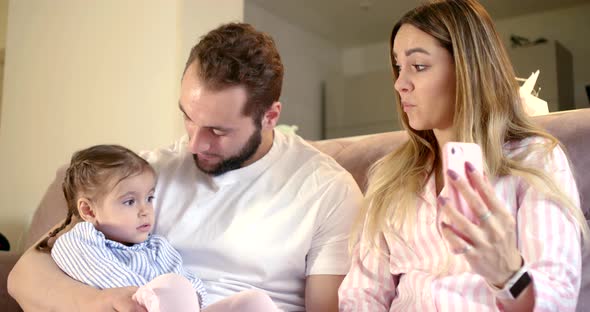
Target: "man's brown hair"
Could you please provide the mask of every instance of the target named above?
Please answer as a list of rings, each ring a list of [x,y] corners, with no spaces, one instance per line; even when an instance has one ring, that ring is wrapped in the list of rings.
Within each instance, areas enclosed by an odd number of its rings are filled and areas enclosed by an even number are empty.
[[[274,102],[278,101],[281,93],[284,70],[279,54],[274,41],[269,35],[259,31],[249,24],[241,23],[229,23],[221,26],[211,31],[203,37],[197,45],[193,47],[185,67],[184,72],[195,62],[197,66],[198,77],[208,89],[216,91],[235,86],[244,86],[249,96],[243,110],[244,115],[252,116],[258,127],[264,113]]]

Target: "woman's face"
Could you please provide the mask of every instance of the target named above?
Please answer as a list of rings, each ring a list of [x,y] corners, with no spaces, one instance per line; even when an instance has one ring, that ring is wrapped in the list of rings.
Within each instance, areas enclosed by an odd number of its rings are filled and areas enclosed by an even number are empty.
[[[410,127],[415,130],[429,130],[433,129],[442,130],[451,129],[453,120],[455,96],[455,68],[452,56],[435,38],[413,26],[408,24],[403,24],[399,30],[394,40],[392,52],[398,72],[398,77],[394,85],[396,90],[400,94],[402,109],[407,115]]]

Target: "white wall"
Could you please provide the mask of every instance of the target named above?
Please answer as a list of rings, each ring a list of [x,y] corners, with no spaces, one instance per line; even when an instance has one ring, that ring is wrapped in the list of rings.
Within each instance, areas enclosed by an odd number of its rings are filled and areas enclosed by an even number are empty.
[[[175,94],[179,94],[181,76],[192,47],[199,41],[201,37],[211,30],[223,24],[231,22],[242,22],[244,19],[244,0],[225,0],[221,1],[203,0],[178,0],[177,11],[177,74],[173,81],[175,85]],[[184,133],[184,129],[181,116],[178,112],[178,99],[174,98],[174,103],[177,120],[174,125],[179,133]],[[159,0],[167,3],[168,0]]]
[[[390,66],[389,51],[389,43],[385,41],[363,46],[343,49],[341,61],[342,63],[342,74],[345,76],[353,76],[366,73],[384,71],[390,72],[391,64]]]
[[[9,0],[0,0],[0,122],[1,124],[2,108],[2,86],[4,70],[5,58],[6,34],[7,24],[8,10],[8,6]]]
[[[3,48],[5,47],[6,37],[7,22],[8,12],[8,8],[9,0],[0,0],[0,47]]]
[[[119,143],[136,150],[151,148],[167,144],[183,133],[177,106],[180,76],[189,47],[195,43],[198,36],[222,23],[243,18],[243,0],[226,1],[222,7],[211,7],[211,1],[179,0],[175,1],[107,0],[80,1],[76,0],[17,0],[9,3],[4,92],[0,128],[0,229],[13,244],[20,239],[32,214],[58,166],[67,162],[74,151],[94,144],[105,143]]]
[[[328,113],[327,120],[328,138],[333,138],[360,135],[399,130],[397,113],[395,109],[395,95],[394,95],[388,42],[384,41],[362,46],[343,49],[341,55],[341,74],[330,77],[328,84],[328,95],[327,99]]]
[[[506,47],[510,48],[509,38],[511,34],[515,34],[533,39],[544,37],[550,40],[557,40],[572,53],[574,68],[574,95],[576,108],[589,107],[584,87],[586,84],[590,84],[590,42],[588,34],[590,27],[590,4],[585,4],[568,8],[537,13],[496,21],[497,29],[504,40]],[[346,75],[355,75],[367,72],[373,72],[381,69],[389,71],[388,46],[388,39],[384,37],[384,41],[364,46],[345,49],[342,55],[342,72]]]
[[[280,120],[282,124],[294,124],[299,126],[298,134],[307,139],[320,139],[322,131],[321,108],[321,85],[331,73],[340,71],[340,50],[337,46],[322,38],[289,23],[274,15],[250,1],[245,1],[245,8],[244,21],[253,24],[256,28],[269,34],[274,38],[279,50],[285,69],[285,75],[281,100],[283,107]]]
[[[382,70],[348,75],[337,75],[329,78],[327,85],[327,138],[333,138],[353,136],[399,130],[396,108],[391,72]]]

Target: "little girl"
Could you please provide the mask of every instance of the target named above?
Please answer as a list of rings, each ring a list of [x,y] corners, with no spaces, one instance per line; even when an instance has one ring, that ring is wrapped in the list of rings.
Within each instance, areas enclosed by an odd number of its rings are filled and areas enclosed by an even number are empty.
[[[207,293],[202,281],[183,268],[181,256],[164,237],[150,234],[154,221],[153,204],[156,173],[146,161],[128,149],[115,145],[99,145],[74,153],[63,183],[63,190],[69,211],[64,223],[38,244],[37,249],[51,252],[52,257],[58,266],[72,278],[100,289],[118,287],[139,286],[132,298],[150,312],[167,311],[199,311],[207,305]],[[203,312],[228,311],[276,311],[277,309],[268,296],[261,291],[244,291],[204,308]],[[84,220],[59,237],[51,248],[48,244],[49,240],[71,223],[73,217]]]

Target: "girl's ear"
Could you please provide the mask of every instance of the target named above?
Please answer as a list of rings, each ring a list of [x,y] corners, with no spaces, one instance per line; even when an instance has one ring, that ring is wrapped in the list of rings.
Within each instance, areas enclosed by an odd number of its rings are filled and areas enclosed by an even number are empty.
[[[78,211],[80,216],[83,220],[91,223],[94,224],[96,220],[95,209],[93,204],[91,200],[83,197],[78,199],[77,204]]]

